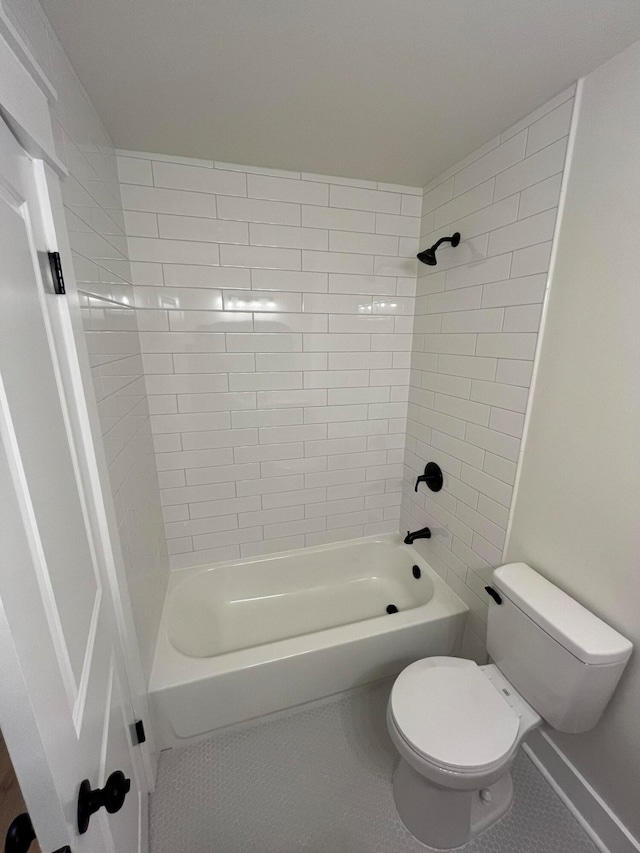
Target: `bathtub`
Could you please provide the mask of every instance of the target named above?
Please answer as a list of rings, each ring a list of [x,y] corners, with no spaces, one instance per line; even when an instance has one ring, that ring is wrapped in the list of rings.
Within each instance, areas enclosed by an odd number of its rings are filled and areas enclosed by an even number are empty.
[[[276,712],[393,675],[413,661],[425,656],[453,654],[459,649],[468,608],[416,552],[397,533],[293,551],[271,556],[175,571],[171,576],[162,616],[150,687],[150,702],[160,749],[191,743],[217,729]],[[391,604],[398,612],[386,612]]]

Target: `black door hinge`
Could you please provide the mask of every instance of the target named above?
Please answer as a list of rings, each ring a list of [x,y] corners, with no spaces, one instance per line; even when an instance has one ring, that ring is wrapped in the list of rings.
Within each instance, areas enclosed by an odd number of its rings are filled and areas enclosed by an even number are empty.
[[[66,293],[60,257],[59,252],[49,252],[48,255],[54,287],[55,293],[61,295]]]
[[[146,742],[146,735],[143,720],[139,720],[134,723],[132,735],[133,734],[134,745],[140,745]]]

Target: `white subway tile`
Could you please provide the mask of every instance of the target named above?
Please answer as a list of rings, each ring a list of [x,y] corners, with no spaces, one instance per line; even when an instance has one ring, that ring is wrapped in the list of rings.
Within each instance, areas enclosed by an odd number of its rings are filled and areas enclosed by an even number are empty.
[[[261,372],[242,374],[233,374],[228,378],[229,390],[234,391],[270,391],[294,389],[302,388],[302,371],[277,373],[271,372]],[[205,389],[208,390],[226,390],[226,387],[221,389]],[[227,378],[224,377],[226,383]]]
[[[409,195],[403,194],[402,197],[400,214],[404,216],[418,217],[421,215],[422,201],[420,196]]]
[[[356,254],[302,250],[302,269],[310,271],[337,273],[372,274],[374,270],[374,262],[372,256]]]
[[[253,330],[253,314],[227,311],[204,311],[190,310],[188,311],[169,311],[169,318],[170,330],[174,332],[229,332],[236,331],[240,332]]]
[[[462,465],[461,479],[478,491],[481,495],[485,495],[507,508],[510,506],[512,494],[512,488],[510,484],[499,479],[489,473],[467,465]],[[502,458],[488,453],[485,459],[485,467],[489,456],[499,466],[503,464],[512,464]]]
[[[325,250],[329,249],[328,232],[316,228],[263,224],[250,224],[249,229],[251,245],[256,246],[287,247],[291,248]]]
[[[477,260],[468,264],[447,270],[446,275],[446,290],[469,287],[508,278],[510,272],[511,254],[506,254],[499,256]]]
[[[167,287],[214,288],[251,288],[251,275],[249,270],[206,266],[200,266],[192,264],[165,264],[163,268],[164,272],[164,282]]]
[[[573,99],[565,102],[529,126],[527,146],[527,156],[549,145],[558,139],[568,134],[573,110]]]
[[[191,191],[202,193],[212,193],[235,196],[247,196],[245,174],[217,169],[211,169],[187,165],[153,161],[153,168],[154,186]]]
[[[520,204],[518,214],[518,219],[523,219],[535,214],[553,207],[557,207],[559,201],[562,178],[562,172],[536,184],[523,191],[520,196]]]
[[[272,353],[260,353],[256,354],[256,370],[268,372],[289,371],[308,371],[325,370],[327,366],[327,354],[323,351],[317,352],[289,353],[288,354]]]
[[[333,252],[342,252],[357,253],[369,255],[390,255],[397,256],[399,252],[399,237],[376,234],[370,234],[348,231],[334,231],[329,234],[329,249]]]
[[[347,274],[329,274],[329,291],[333,293],[348,294],[387,295],[395,295],[397,288],[396,279],[384,276]]]
[[[225,348],[224,335],[220,333],[188,332],[147,332],[141,331],[139,337],[143,353],[206,353],[223,352]],[[181,372],[174,366],[169,370],[164,370],[156,372],[175,372]]]
[[[302,223],[305,227],[373,233],[376,229],[376,214],[368,211],[353,210],[305,205],[302,205]]]
[[[234,453],[240,447],[251,445],[257,445],[258,441],[257,429],[236,429],[232,430],[225,429],[197,432],[184,433],[181,438],[182,447],[184,450],[211,449],[222,447],[228,447],[234,449]],[[235,461],[241,461],[235,457]]]
[[[259,439],[261,444],[278,444],[286,442],[308,441],[321,440],[325,438],[326,434],[326,424],[306,424],[302,425],[277,427],[264,427],[259,429]]]
[[[258,427],[299,425],[303,423],[303,410],[300,408],[286,408],[288,409],[254,410],[236,411],[231,413],[231,425],[233,429],[241,429]]]
[[[371,296],[361,295],[318,294],[314,293],[310,294],[305,294],[303,298],[303,311],[307,312],[322,313],[342,313],[364,315],[370,315],[372,312],[372,300]]]
[[[482,304],[485,308],[526,304],[539,303],[543,301],[547,278],[546,273],[507,280],[484,285],[482,300]]]
[[[301,224],[300,205],[291,203],[226,196],[222,196],[217,199],[217,214],[220,219],[231,220],[236,220],[244,222],[261,222],[275,224],[296,226]]]
[[[491,429],[520,438],[522,435],[524,419],[524,415],[516,412],[493,408],[491,414],[489,425]]]
[[[302,351],[302,335],[284,333],[264,334],[255,332],[251,334],[226,334],[227,352],[298,352]]]
[[[219,353],[180,353],[173,356],[174,369],[176,373],[230,373],[235,372],[244,373],[253,370],[255,363],[253,354],[245,353],[235,353],[231,354]]]
[[[528,388],[530,384],[533,366],[533,361],[526,361],[503,359],[499,359],[496,374],[496,381],[508,384],[523,386]]]
[[[221,393],[177,394],[179,413],[199,412],[220,412],[256,409],[256,392],[225,392]]]
[[[249,197],[314,205],[328,205],[328,185],[309,181],[254,175],[247,175]]]
[[[327,402],[327,392],[324,390],[275,390],[273,391],[258,391],[257,398],[257,402],[258,408],[262,409],[288,407],[326,406]]]
[[[118,179],[123,184],[153,185],[151,165],[149,161],[123,156],[117,156]]]
[[[564,164],[567,142],[565,137],[524,160],[503,173],[496,178],[495,197],[496,201],[518,192],[562,171]]]
[[[534,355],[537,335],[529,333],[514,334],[501,333],[503,334],[479,334],[477,342],[476,355],[510,359],[532,359]]]
[[[402,194],[334,185],[330,186],[330,203],[332,207],[397,214],[401,213]]]
[[[223,294],[224,311],[279,312],[301,312],[302,300],[300,294],[292,292],[262,291],[255,290],[249,291],[239,291],[225,290]]]
[[[152,187],[145,187],[125,184],[121,186],[123,209],[128,210],[185,215],[216,218],[216,197],[205,193],[196,193]]]
[[[494,179],[491,179],[457,196],[434,210],[433,229],[439,229],[473,213],[491,205],[493,199]],[[453,185],[453,178],[431,192],[437,194],[441,187]]]
[[[503,309],[498,308],[473,311],[460,311],[444,315],[442,319],[442,333],[487,332],[500,332],[503,328]],[[515,329],[511,331],[521,331]]]
[[[444,181],[423,195],[421,213],[422,217],[440,207],[453,199],[454,183],[453,177]]]
[[[301,270],[301,252],[295,249],[232,245],[220,245],[220,264],[224,266],[247,267],[259,267],[272,269]]]
[[[502,481],[511,487],[515,481],[516,471],[516,464],[503,458],[489,453],[485,453],[484,472]],[[488,494],[496,500],[499,499],[493,495],[485,488],[483,493]],[[509,506],[510,497],[505,501],[499,501]]]
[[[169,239],[246,244],[249,242],[248,235],[248,228],[246,223],[228,221],[199,217],[158,214],[158,220],[159,236],[164,239]]]
[[[381,315],[373,316],[362,316],[354,314],[331,314],[329,317],[329,333],[379,334],[392,334],[394,331],[394,320],[393,316],[385,316]]]
[[[326,292],[328,288],[328,277],[326,273],[276,270],[254,269],[250,272],[253,288],[265,290],[281,290],[294,291],[302,293],[319,292]]]
[[[318,407],[306,407],[304,413],[304,422],[311,424],[347,421],[362,421],[367,419],[367,405],[363,404],[361,405],[343,405],[331,406],[325,405]]]
[[[489,239],[489,254],[494,255],[515,250],[534,244],[550,240],[553,235],[556,217],[556,210],[552,209],[511,224],[492,232]]]
[[[196,468],[188,470],[186,473],[188,485],[199,485],[225,483],[231,482],[236,483],[241,480],[260,478],[260,466],[256,463],[248,463],[246,464],[236,464],[225,466],[204,467],[200,466]]]
[[[218,245],[214,244],[181,240],[172,240],[136,237],[130,237],[128,241],[131,261],[148,261],[160,263],[190,263],[208,265],[218,265],[220,261]]]
[[[129,236],[158,237],[158,229],[157,216],[151,213],[132,211],[124,211],[126,232]]]
[[[231,425],[229,412],[214,412],[212,413],[182,414],[154,415],[151,420],[153,431],[157,433],[168,433],[228,429]]]
[[[493,406],[497,406],[504,409],[509,409],[516,412],[525,412],[528,396],[528,388],[520,387],[513,385],[496,382],[473,381],[471,391],[471,399],[477,401]]]
[[[524,157],[527,134],[523,131],[495,148],[465,168],[455,174],[455,187],[454,192],[456,196],[464,192],[498,174],[519,161]]]
[[[506,332],[538,332],[540,325],[540,321],[542,309],[542,304],[536,305],[524,305],[506,308],[503,330]]]
[[[381,213],[375,214],[375,232],[379,234],[384,234],[402,237],[417,238],[420,233],[420,219],[417,217],[413,217]],[[359,228],[346,228],[343,230],[370,230]]]
[[[513,461],[517,460],[520,443],[518,439],[475,424],[468,424],[466,432],[466,441],[470,444],[489,451],[497,455],[502,456]],[[474,467],[482,467],[482,459],[481,458]]]
[[[371,336],[368,334],[305,334],[303,337],[303,347],[306,352],[339,352],[362,351],[371,349]]]

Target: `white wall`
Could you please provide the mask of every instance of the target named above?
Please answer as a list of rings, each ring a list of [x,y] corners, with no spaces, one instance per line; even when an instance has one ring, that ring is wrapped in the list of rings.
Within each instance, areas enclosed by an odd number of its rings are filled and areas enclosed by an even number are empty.
[[[464,653],[481,661],[485,654],[484,639],[487,607],[484,586],[493,567],[501,561],[545,287],[573,103],[572,87],[439,176],[424,190],[420,244],[423,249],[442,237],[460,230],[463,242],[456,248],[440,247],[437,267],[421,265],[418,274],[401,522],[403,530],[431,526],[433,538],[415,544],[471,608]],[[414,493],[415,479],[429,460],[439,463],[446,477],[443,491],[434,494],[423,485]]]
[[[84,308],[83,316],[115,509],[143,666],[147,679],[150,673],[161,609],[168,578],[168,567],[140,349],[117,172],[115,150],[59,42],[36,0],[2,0],[3,6],[57,91],[58,101],[50,104],[57,152],[70,174],[61,184],[76,278]]]
[[[601,723],[592,732],[578,736],[552,734],[553,739],[634,834],[640,839],[638,796],[640,789],[640,668],[637,649],[640,645],[640,208],[640,42],[584,78],[574,148],[559,234],[539,366],[506,560],[525,560],[631,639],[636,649],[623,680]]]
[[[421,193],[415,188],[120,151],[119,168],[163,504],[172,566],[177,568],[398,530]]]

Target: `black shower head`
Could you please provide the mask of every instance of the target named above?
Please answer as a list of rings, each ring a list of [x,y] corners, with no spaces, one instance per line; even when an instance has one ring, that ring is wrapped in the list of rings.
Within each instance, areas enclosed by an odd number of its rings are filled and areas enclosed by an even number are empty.
[[[456,232],[450,237],[445,237],[441,238],[431,247],[417,254],[418,260],[427,265],[434,266],[437,264],[436,251],[441,244],[448,241],[455,248],[460,242],[460,232]]]

